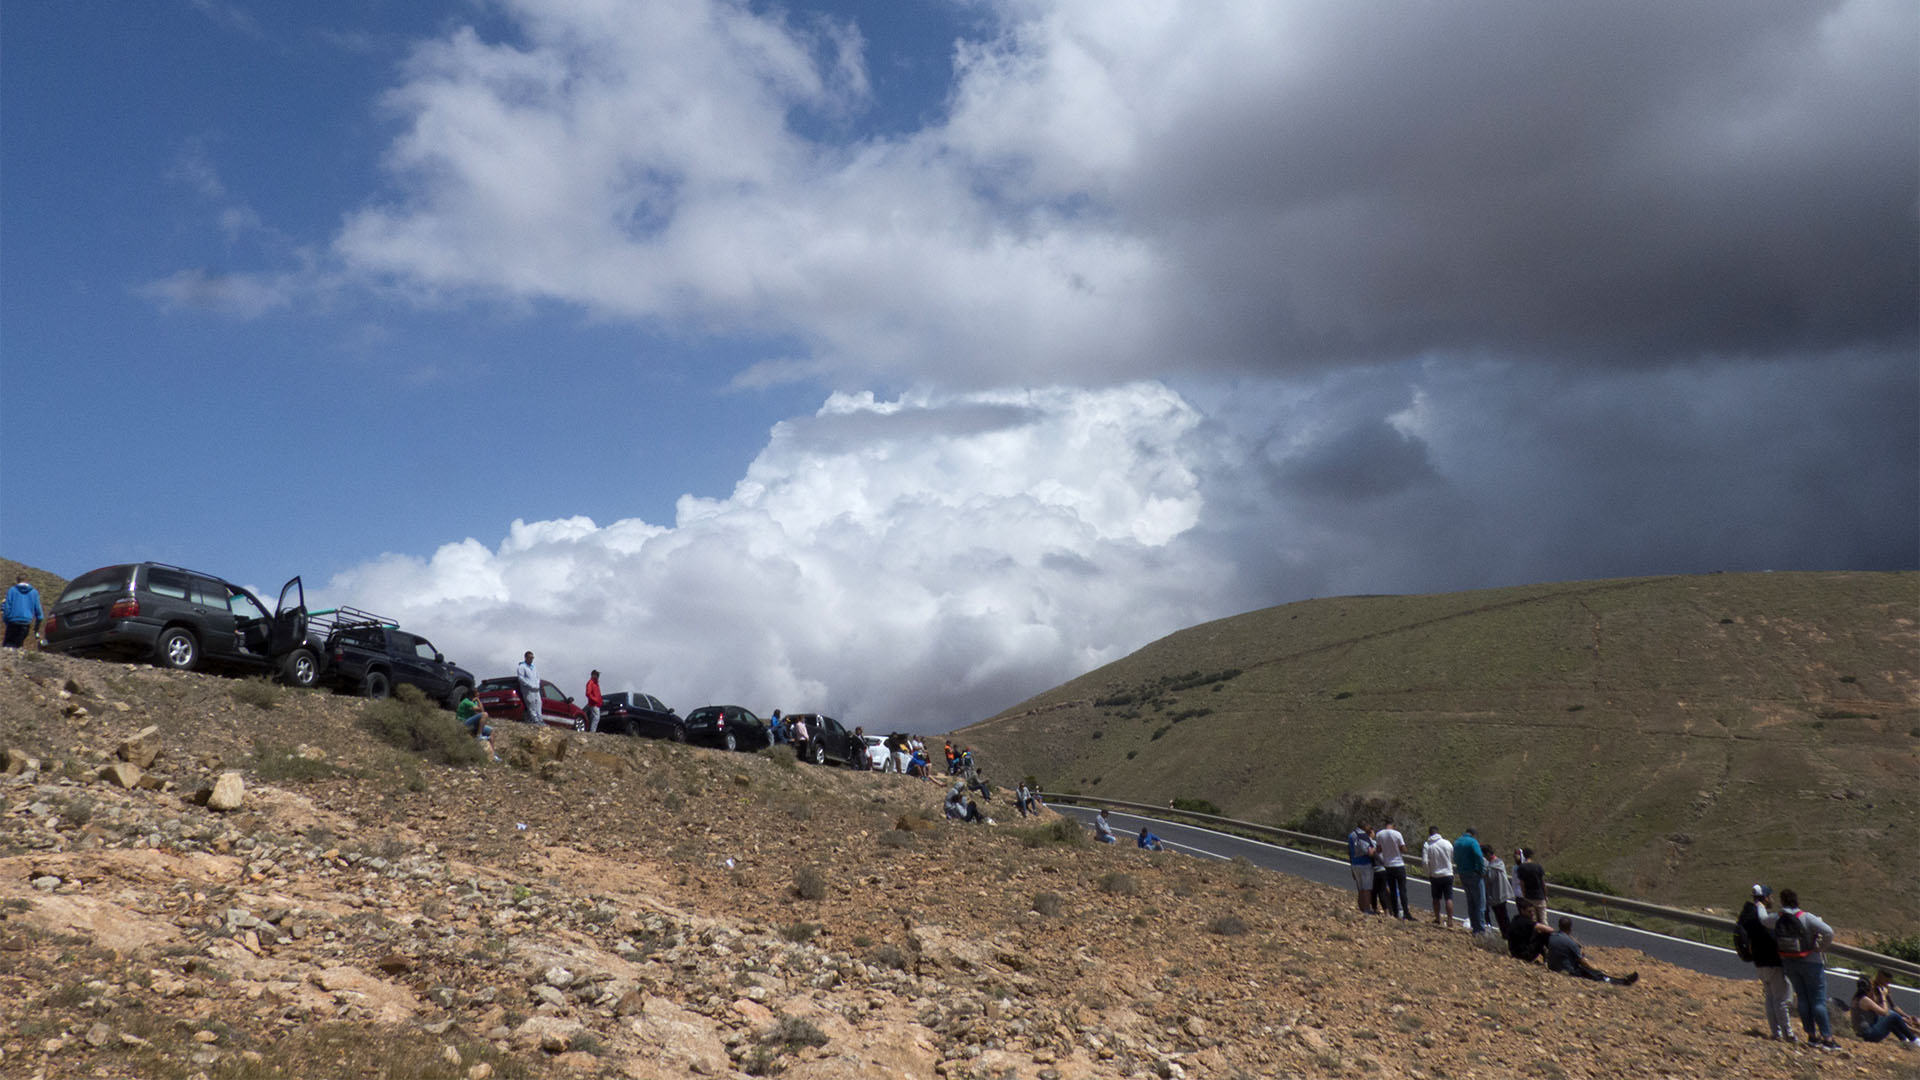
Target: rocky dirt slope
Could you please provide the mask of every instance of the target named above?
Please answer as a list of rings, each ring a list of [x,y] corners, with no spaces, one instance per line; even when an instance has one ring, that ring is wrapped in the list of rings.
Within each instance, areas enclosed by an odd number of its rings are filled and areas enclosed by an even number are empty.
[[[1059,841],[1053,829],[1021,825],[1002,800],[993,827],[936,823],[937,785],[615,737],[503,731],[503,764],[458,768],[429,763],[369,737],[358,701],[156,669],[7,651],[0,661],[0,1015],[0,1075],[26,1077],[594,1077],[991,1078],[1383,1076],[1430,1077],[1716,1077],[1910,1074],[1917,1058],[1896,1047],[1847,1041],[1838,1055],[1786,1049],[1758,1038],[1757,987],[1700,977],[1629,954],[1596,951],[1599,965],[1643,972],[1631,990],[1587,985],[1481,951],[1464,934],[1358,916],[1346,896],[1242,866]],[[245,782],[236,807],[219,811],[198,801],[226,773]]]

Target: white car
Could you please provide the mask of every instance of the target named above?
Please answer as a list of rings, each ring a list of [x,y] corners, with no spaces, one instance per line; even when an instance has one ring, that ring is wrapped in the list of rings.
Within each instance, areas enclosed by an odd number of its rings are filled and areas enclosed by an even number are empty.
[[[887,766],[890,755],[884,745],[884,737],[872,735],[861,735],[866,745],[866,754],[869,768],[875,771],[883,771]]]

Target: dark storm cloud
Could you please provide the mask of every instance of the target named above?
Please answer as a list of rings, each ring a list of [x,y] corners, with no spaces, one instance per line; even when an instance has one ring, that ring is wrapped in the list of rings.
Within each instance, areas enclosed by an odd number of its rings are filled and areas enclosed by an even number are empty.
[[[1162,343],[1227,367],[1280,367],[1334,360],[1472,351],[1643,367],[1702,357],[1773,356],[1848,348],[1914,348],[1920,319],[1920,89],[1920,4],[1896,3],[1308,5],[1265,65],[1186,100],[1112,196],[1141,230],[1174,253],[1185,283]]]
[[[1328,438],[1289,455],[1280,465],[1280,475],[1287,488],[1298,494],[1339,498],[1372,498],[1391,494],[1437,479],[1423,441],[1397,430],[1385,418],[1371,418],[1357,422]]]

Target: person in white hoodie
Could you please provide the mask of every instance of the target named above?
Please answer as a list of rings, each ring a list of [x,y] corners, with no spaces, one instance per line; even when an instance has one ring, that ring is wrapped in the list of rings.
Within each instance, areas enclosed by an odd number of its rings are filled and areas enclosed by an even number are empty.
[[[1453,845],[1441,832],[1437,826],[1431,826],[1423,848],[1422,863],[1428,877],[1435,925],[1451,928],[1453,917],[1454,870],[1453,863]],[[1443,903],[1445,911],[1444,920],[1442,914]]]
[[[1387,886],[1388,914],[1407,920],[1412,919],[1406,895],[1406,872],[1404,858],[1405,838],[1394,826],[1390,818],[1374,835],[1376,852],[1381,861],[1380,873]]]

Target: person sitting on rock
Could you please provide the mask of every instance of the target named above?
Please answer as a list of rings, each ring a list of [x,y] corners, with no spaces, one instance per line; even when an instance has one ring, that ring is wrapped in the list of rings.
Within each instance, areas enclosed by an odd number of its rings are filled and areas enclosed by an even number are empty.
[[[1585,962],[1582,948],[1572,936],[1573,923],[1571,917],[1563,915],[1557,919],[1558,930],[1550,936],[1546,946],[1547,966],[1553,971],[1599,982],[1628,986],[1636,984],[1640,975],[1635,971],[1623,977],[1609,976]]]
[[[1137,848],[1153,851],[1163,851],[1162,841],[1145,826],[1142,826],[1137,838]]]
[[[948,819],[972,822],[983,822],[987,820],[973,801],[965,797],[963,786],[957,781],[947,793],[944,805],[945,814]]]

